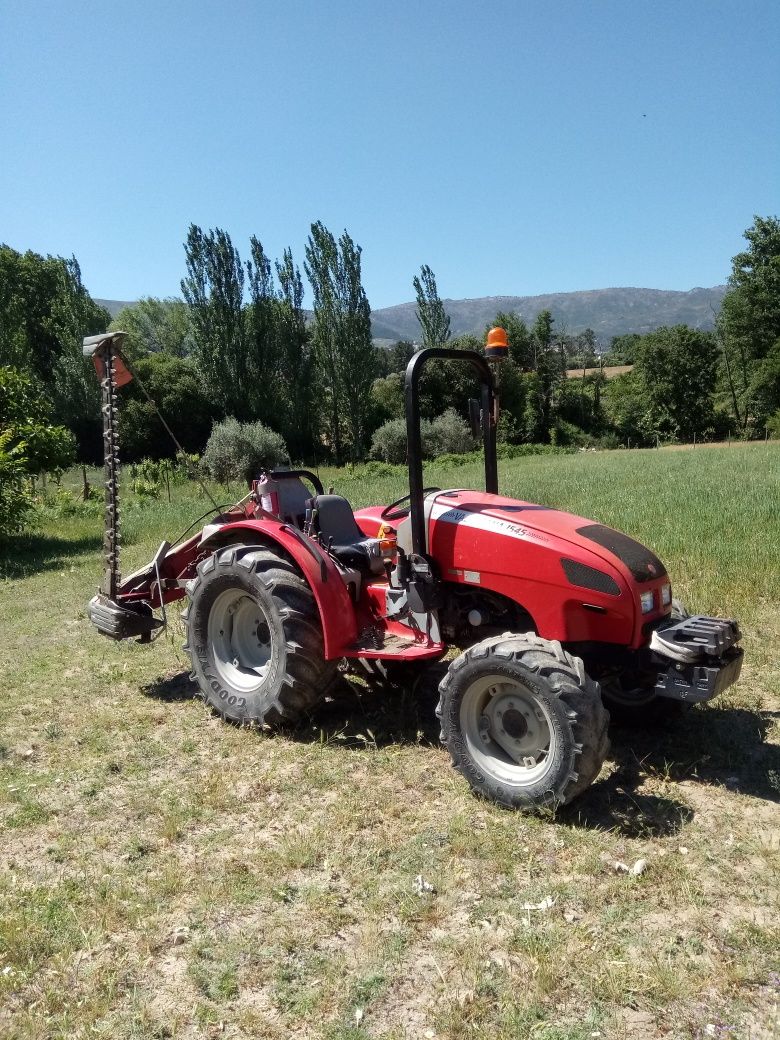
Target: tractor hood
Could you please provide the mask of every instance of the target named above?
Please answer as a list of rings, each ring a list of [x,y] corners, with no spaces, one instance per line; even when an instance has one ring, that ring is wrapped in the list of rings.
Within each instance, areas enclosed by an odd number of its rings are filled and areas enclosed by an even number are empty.
[[[664,565],[649,549],[620,532],[582,517],[554,508],[471,490],[449,490],[427,498],[426,506],[429,522],[459,525],[552,549],[555,542],[568,542],[582,553],[592,554],[616,568],[635,583],[652,582],[667,575]]]

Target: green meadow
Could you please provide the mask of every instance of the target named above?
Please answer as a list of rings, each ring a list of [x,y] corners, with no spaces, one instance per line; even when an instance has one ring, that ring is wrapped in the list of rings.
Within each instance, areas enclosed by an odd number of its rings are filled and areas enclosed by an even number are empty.
[[[665,725],[613,725],[611,757],[591,790],[552,819],[519,815],[475,799],[438,744],[433,689],[376,691],[349,682],[296,729],[269,735],[222,724],[192,695],[178,612],[153,647],[111,643],[92,630],[84,610],[101,577],[102,505],[77,500],[80,473],[68,473],[58,494],[50,485],[29,532],[0,549],[0,1036],[17,1039],[220,1037],[337,1040],[663,1038],[780,1036],[780,660],[780,443],[525,457],[498,463],[501,489],[506,495],[563,508],[621,529],[653,548],[668,566],[675,593],[694,612],[738,617],[747,653],[741,681],[721,698]],[[163,538],[174,539],[209,506],[195,485],[175,485],[151,502],[132,494],[129,478],[123,488],[123,571],[146,562]],[[398,498],[408,490],[403,468],[374,464],[319,473],[356,507]],[[427,485],[481,487],[479,463],[426,465]],[[244,493],[236,487],[211,490],[225,504]],[[636,875],[614,865],[646,863]]]

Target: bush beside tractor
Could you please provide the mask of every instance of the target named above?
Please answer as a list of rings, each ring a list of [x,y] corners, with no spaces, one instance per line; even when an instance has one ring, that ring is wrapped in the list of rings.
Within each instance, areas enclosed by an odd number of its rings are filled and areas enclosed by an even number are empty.
[[[620,532],[566,512],[498,495],[496,445],[498,402],[493,368],[506,354],[506,334],[493,328],[484,354],[445,348],[420,350],[408,363],[405,384],[409,494],[399,501],[354,512],[345,498],[324,492],[316,475],[305,470],[275,469],[257,475],[246,498],[174,547],[164,542],[149,565],[122,580],[119,574],[116,385],[134,374],[121,352],[122,332],[85,339],[84,353],[92,357],[102,382],[106,473],[106,570],[99,594],[90,603],[90,618],[103,635],[149,642],[161,632],[166,603],[190,597],[184,616],[193,675],[204,699],[226,720],[272,728],[301,719],[329,691],[340,667],[370,677],[424,671],[457,648],[439,688],[442,737],[455,765],[475,791],[501,804],[520,809],[554,809],[583,793],[598,775],[608,750],[608,704],[628,712],[709,700],[738,679],[742,661],[739,627],[731,620],[688,616],[673,607],[671,584],[663,564],[651,551]],[[419,391],[420,373],[433,357],[467,363],[479,381],[480,397],[469,403],[472,433],[483,442],[486,490],[424,488]]]

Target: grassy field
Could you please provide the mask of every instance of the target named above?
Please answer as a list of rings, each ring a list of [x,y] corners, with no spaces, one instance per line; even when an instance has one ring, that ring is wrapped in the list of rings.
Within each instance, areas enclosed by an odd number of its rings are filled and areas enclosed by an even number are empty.
[[[746,662],[738,687],[668,728],[613,727],[613,753],[594,788],[552,820],[518,815],[474,799],[439,747],[430,695],[376,694],[348,687],[297,730],[270,737],[220,724],[191,695],[178,620],[152,648],[107,642],[92,631],[83,609],[100,578],[101,515],[89,505],[41,509],[36,528],[0,553],[0,677],[0,1037],[243,1038],[561,1040],[780,1036],[778,898],[780,848],[780,445],[762,444],[695,451],[630,451],[516,460],[499,465],[504,493],[569,509],[620,528],[653,547],[667,564],[677,593],[695,611],[739,616],[745,630]],[[176,536],[203,510],[194,490],[173,489],[173,503],[126,500],[124,570],[146,561],[164,536]],[[321,473],[357,506],[398,497],[406,491],[402,470],[374,468]],[[427,484],[479,486],[479,469],[429,466]],[[637,875],[615,869],[642,859],[648,865]]]

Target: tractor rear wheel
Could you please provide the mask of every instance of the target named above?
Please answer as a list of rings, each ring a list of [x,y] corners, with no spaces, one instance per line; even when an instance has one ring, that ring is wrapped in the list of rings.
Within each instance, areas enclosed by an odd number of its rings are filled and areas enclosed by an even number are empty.
[[[324,660],[322,635],[313,593],[292,563],[269,549],[252,546],[232,546],[216,552],[198,566],[197,575],[188,588],[190,603],[183,616],[194,678],[205,701],[224,718],[234,722],[274,726],[295,721],[313,707],[329,687],[336,671],[336,663]]]
[[[545,640],[532,633],[520,634],[507,633],[480,642],[455,659],[441,683],[439,709],[442,725],[442,737],[455,765],[475,791],[507,807],[535,810],[565,805],[589,786],[598,775],[609,748],[607,732],[609,716],[602,703],[598,684],[587,676],[582,661],[565,652],[559,643]]]

